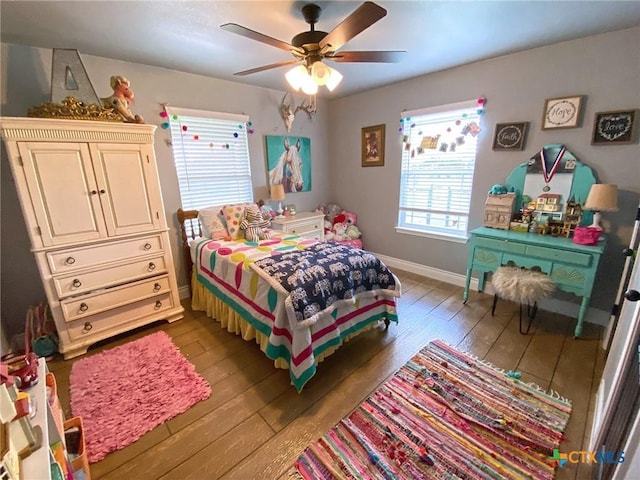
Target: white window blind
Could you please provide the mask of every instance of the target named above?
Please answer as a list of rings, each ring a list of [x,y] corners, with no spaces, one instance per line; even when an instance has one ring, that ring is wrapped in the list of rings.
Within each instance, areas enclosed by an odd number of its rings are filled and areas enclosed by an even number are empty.
[[[404,139],[402,157],[398,222],[398,229],[428,234],[466,238],[468,227],[468,219],[476,155],[476,149],[481,117],[477,100],[405,112],[402,121]]]
[[[179,183],[182,207],[186,209],[198,209],[215,205],[250,202],[253,200],[253,192],[247,134],[247,126],[248,116],[171,107],[166,107],[169,118],[174,159]]]

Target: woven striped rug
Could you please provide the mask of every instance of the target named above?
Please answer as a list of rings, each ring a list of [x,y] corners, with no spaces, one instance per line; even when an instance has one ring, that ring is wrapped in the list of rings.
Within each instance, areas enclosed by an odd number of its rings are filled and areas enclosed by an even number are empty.
[[[309,446],[297,460],[295,476],[307,479],[487,479],[553,479],[557,462],[549,458],[560,443],[571,412],[570,402],[556,394],[547,394],[534,385],[526,384],[499,370],[453,348],[440,341],[433,341],[415,356],[352,412],[321,438]]]

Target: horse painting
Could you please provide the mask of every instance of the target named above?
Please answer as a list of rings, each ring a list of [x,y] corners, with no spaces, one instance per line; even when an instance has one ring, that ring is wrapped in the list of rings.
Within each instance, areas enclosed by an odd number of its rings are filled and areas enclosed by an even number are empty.
[[[302,171],[302,159],[300,155],[301,144],[299,138],[294,145],[290,145],[289,140],[286,136],[283,143],[285,151],[281,154],[277,163],[269,172],[270,183],[275,184],[282,183],[286,193],[302,192],[304,188],[304,181]]]

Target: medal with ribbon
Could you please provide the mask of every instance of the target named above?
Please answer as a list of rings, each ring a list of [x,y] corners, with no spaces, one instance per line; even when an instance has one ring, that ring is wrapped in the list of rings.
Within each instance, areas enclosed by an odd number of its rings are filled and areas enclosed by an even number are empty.
[[[545,150],[543,147],[540,153],[541,163],[543,178],[546,184],[543,188],[543,191],[548,192],[550,189],[549,183],[550,183],[559,166],[566,151],[566,147],[562,145],[556,156],[556,157],[550,169],[547,165],[547,162],[545,156]]]

